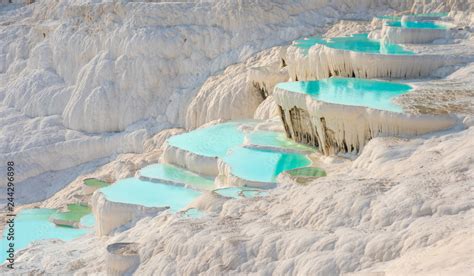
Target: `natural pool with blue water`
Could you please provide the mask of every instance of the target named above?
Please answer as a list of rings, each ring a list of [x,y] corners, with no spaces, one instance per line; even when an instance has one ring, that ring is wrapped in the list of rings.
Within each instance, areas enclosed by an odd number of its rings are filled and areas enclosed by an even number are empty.
[[[178,148],[183,149],[196,154],[209,157],[223,157],[230,148],[242,144],[244,137],[244,133],[238,128],[243,124],[254,125],[255,122],[248,121],[242,122],[238,121],[229,122],[215,125],[208,127],[194,130],[190,132],[174,136],[167,140],[167,143]]]
[[[272,183],[276,181],[276,177],[282,172],[288,170],[307,166],[311,164],[311,162],[304,154],[276,152],[268,150],[252,149],[241,147],[235,147],[230,150],[227,155],[223,158],[224,162],[230,166],[232,174],[240,178],[251,181],[264,182]]]
[[[124,203],[140,205],[148,207],[164,207],[169,206],[171,211],[176,212],[184,208],[185,207],[196,198],[201,195],[201,192],[181,186],[172,185],[143,181],[137,178],[127,178],[118,181],[114,184],[101,189],[100,190],[109,201]]]
[[[16,254],[20,250],[25,248],[34,241],[50,239],[60,239],[64,241],[72,240],[88,233],[93,230],[90,228],[74,228],[57,226],[48,219],[59,211],[52,209],[37,208],[39,209],[26,209],[19,212],[15,218],[14,230],[14,248]],[[7,257],[6,251],[10,242],[12,242],[6,239],[9,229],[7,226],[3,231],[0,256],[0,263],[3,263]],[[94,224],[93,215],[89,214],[84,222],[88,226],[93,226]]]
[[[394,27],[412,29],[438,29],[445,30],[450,28],[445,24],[437,22],[427,21],[409,21],[405,22],[397,21],[391,21],[384,24],[388,25],[386,26]]]
[[[276,132],[252,131],[246,134],[241,129],[242,125],[254,126],[256,122],[247,122],[230,122],[199,129],[180,135],[168,139],[168,143],[173,146],[201,155],[206,156],[219,157],[231,167],[232,174],[238,177],[246,180],[262,182],[274,182],[277,175],[285,170],[306,166],[311,163],[307,157],[302,154],[246,148],[241,146],[244,141],[245,134],[247,135],[251,142],[259,145],[309,151],[308,147],[300,145],[288,140],[283,134],[277,134]]]
[[[368,34],[364,33],[365,34],[356,34],[351,36],[343,37],[327,38],[327,39],[319,37],[311,37],[294,41],[294,45],[302,49],[307,52],[311,47],[317,44],[325,45],[330,48],[344,50],[367,53],[380,54],[403,55],[413,55],[414,52],[407,50],[400,45],[387,43],[382,43],[378,40],[369,39]]]
[[[154,164],[146,167],[140,170],[140,175],[146,177],[159,180],[161,179],[189,185],[201,190],[212,190],[214,187],[214,179],[206,177],[204,177],[186,170],[169,164]]]
[[[277,87],[291,92],[307,94],[317,100],[329,103],[353,106],[361,106],[381,110],[402,113],[403,109],[392,102],[394,97],[407,93],[412,89],[409,85],[391,82],[352,78],[330,78],[317,81],[304,81],[279,83]]]

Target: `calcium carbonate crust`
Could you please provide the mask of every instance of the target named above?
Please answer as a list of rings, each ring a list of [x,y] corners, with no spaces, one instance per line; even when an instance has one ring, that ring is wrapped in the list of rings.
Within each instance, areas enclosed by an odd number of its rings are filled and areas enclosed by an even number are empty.
[[[458,119],[454,116],[413,115],[406,113],[398,113],[355,106],[347,106],[319,101],[306,94],[292,92],[276,87],[273,94],[276,102],[281,108],[281,115],[287,135],[298,142],[316,146],[326,155],[331,155],[340,152],[360,152],[370,139],[380,136],[412,137],[435,131],[447,129],[459,124]],[[290,110],[298,111],[299,116],[291,115]]]
[[[119,227],[127,224],[144,216],[155,216],[159,213],[169,209],[169,207],[147,207],[145,206],[120,202],[109,201],[100,190],[95,192],[91,198],[92,211],[96,221],[95,229],[98,236],[108,235]]]
[[[290,46],[287,51],[288,67],[289,75],[292,80],[317,80],[335,76],[364,78],[409,79],[431,76],[432,72],[441,67],[458,63],[463,60],[459,57],[450,57],[439,55],[418,54],[410,55],[374,54],[332,48],[322,45],[315,45],[309,49],[307,55],[299,48],[295,46]]]

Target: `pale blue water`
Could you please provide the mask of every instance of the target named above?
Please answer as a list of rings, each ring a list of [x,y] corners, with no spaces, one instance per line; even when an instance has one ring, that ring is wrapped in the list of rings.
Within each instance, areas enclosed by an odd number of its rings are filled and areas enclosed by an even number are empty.
[[[415,53],[405,49],[400,45],[396,44],[381,43],[377,40],[373,40],[368,38],[368,34],[356,34],[351,36],[345,37],[340,37],[330,38],[326,39],[318,37],[312,37],[295,41],[294,45],[306,51],[313,46],[317,44],[321,44],[331,48],[359,52],[379,54],[404,55],[411,55]]]
[[[391,82],[379,81],[354,78],[331,78],[317,81],[285,82],[277,85],[278,88],[297,93],[305,93],[318,100],[325,102],[344,105],[369,107],[374,109],[383,110],[394,112],[403,112],[402,108],[392,102],[392,98],[407,93],[412,89],[409,85]]]
[[[228,122],[225,123],[199,129],[179,135],[173,136],[167,140],[170,145],[192,152],[199,155],[210,157],[223,157],[229,148],[242,144],[245,135],[237,128],[242,124],[247,124],[251,125],[255,123],[251,122]]]
[[[199,189],[210,190],[214,189],[214,180],[211,178],[206,178],[181,168],[172,165],[166,164],[154,164],[146,167],[140,170],[140,175],[151,178],[156,179],[161,179],[190,185]]]
[[[386,23],[387,26],[396,27],[406,28],[411,29],[444,29],[442,30],[448,29],[448,26],[444,24],[436,22],[428,21],[411,21],[405,22],[395,21],[391,21]]]
[[[251,145],[266,146],[284,149],[300,151],[306,151],[311,152],[316,150],[315,148],[300,144],[286,137],[285,133],[280,132],[268,131],[255,131],[250,133],[246,134],[246,136],[249,141]]]
[[[213,191],[223,196],[237,199],[240,198],[250,198],[258,196],[265,196],[269,193],[263,190],[245,187],[229,187],[225,188],[220,188]]]
[[[94,215],[91,213],[92,214],[88,214],[81,218],[80,222],[81,226],[81,227],[85,227],[90,228],[95,226],[96,222]]]
[[[231,149],[223,159],[230,167],[233,175],[246,180],[262,182],[275,182],[278,175],[283,171],[306,166],[311,164],[311,162],[306,156],[301,154],[277,152],[265,150],[250,149],[242,147],[236,147]]]
[[[17,254],[19,250],[27,247],[31,242],[40,240],[53,239],[60,239],[64,241],[72,240],[72,239],[77,238],[89,232],[91,229],[80,229],[68,227],[60,227],[49,221],[49,217],[58,211],[54,209],[26,209],[19,212],[16,216],[14,230],[15,230],[14,243],[15,253]],[[4,252],[8,249],[8,245],[11,241],[5,240],[8,232],[8,228],[4,228],[2,237],[0,257],[0,263],[3,263],[6,259],[8,253]]]
[[[162,207],[169,206],[172,211],[176,212],[182,209],[202,193],[201,192],[183,187],[158,183],[143,181],[137,178],[127,178],[118,181],[114,184],[101,189],[100,190],[109,201],[134,204],[150,207]]]

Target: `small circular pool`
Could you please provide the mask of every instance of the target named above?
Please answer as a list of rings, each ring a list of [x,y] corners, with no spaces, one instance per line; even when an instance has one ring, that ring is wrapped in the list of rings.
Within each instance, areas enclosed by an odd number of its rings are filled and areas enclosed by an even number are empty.
[[[169,206],[172,211],[176,212],[182,209],[201,194],[201,192],[180,186],[144,181],[137,178],[127,178],[118,181],[114,184],[100,190],[109,201],[124,203],[140,205],[147,207],[164,207]]]

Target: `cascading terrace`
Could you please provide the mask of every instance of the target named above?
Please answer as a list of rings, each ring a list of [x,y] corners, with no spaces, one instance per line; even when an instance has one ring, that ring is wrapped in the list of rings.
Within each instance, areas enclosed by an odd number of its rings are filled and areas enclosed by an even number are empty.
[[[193,203],[211,196],[227,200],[264,196],[281,181],[281,177],[298,179],[297,183],[305,183],[326,175],[325,171],[314,166],[318,148],[324,155],[334,155],[340,153],[359,153],[371,139],[381,136],[409,137],[453,127],[457,121],[453,116],[416,115],[405,112],[402,107],[393,103],[394,98],[409,92],[414,88],[408,84],[368,79],[373,78],[417,78],[429,75],[434,70],[451,63],[443,56],[418,54],[396,43],[425,43],[445,36],[451,24],[429,21],[446,15],[424,15],[380,18],[385,22],[381,31],[368,34],[356,34],[348,37],[326,38],[313,37],[295,41],[287,50],[283,64],[288,70],[270,72],[262,68],[252,71],[259,73],[251,78],[265,98],[271,94],[278,107],[285,133],[256,127],[261,121],[254,120],[234,121],[207,126],[168,138],[162,148],[163,152],[160,162],[143,168],[135,176],[110,183],[97,179],[85,179],[82,187],[85,198],[90,199],[91,213],[89,205],[84,203],[70,204],[65,212],[51,209],[27,209],[20,212],[17,217],[20,233],[26,232],[29,227],[44,227],[48,229],[40,234],[28,234],[17,244],[18,248],[25,247],[34,240],[57,238],[68,240],[91,232],[94,225],[98,236],[110,235],[119,228],[131,223],[144,216],[155,216],[166,211],[194,218],[205,215],[206,210]],[[138,243],[113,243],[107,247],[109,273],[133,272],[139,264]],[[435,30],[422,39],[415,40],[416,34],[427,30]],[[269,83],[259,82],[259,77],[268,79]],[[280,82],[289,75],[291,82]],[[267,89],[276,86],[272,92]],[[122,254],[124,250],[131,254]]]

